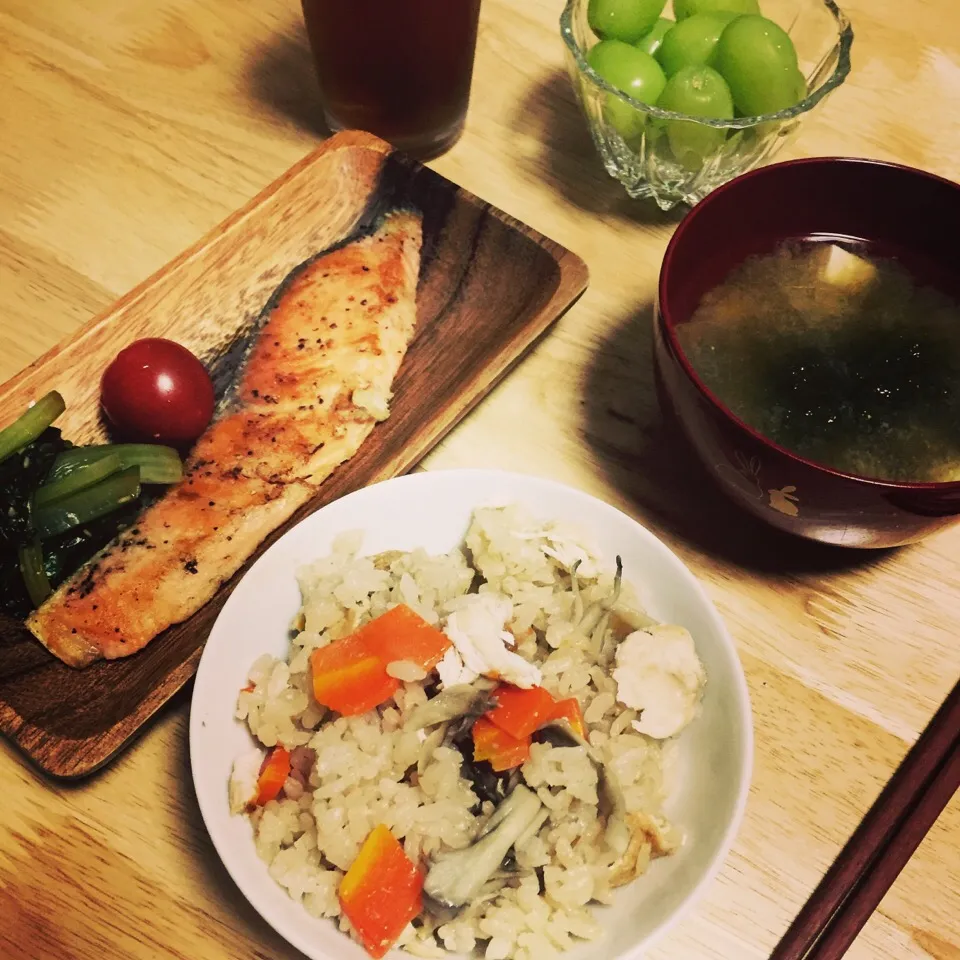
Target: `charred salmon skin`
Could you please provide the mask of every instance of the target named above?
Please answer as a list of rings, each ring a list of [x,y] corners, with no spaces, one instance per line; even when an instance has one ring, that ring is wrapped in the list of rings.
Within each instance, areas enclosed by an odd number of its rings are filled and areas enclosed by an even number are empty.
[[[392,383],[414,332],[421,243],[421,216],[398,210],[384,217],[376,231],[314,258],[293,272],[264,310],[255,339],[214,422],[198,440],[188,460],[184,479],[140,515],[136,522],[55,591],[27,620],[28,629],[54,654],[72,667],[83,667],[100,658],[114,659],[136,653],[166,628],[191,616],[232,576],[266,536],[309,499],[337,466],[353,457],[376,423],[388,417]]]

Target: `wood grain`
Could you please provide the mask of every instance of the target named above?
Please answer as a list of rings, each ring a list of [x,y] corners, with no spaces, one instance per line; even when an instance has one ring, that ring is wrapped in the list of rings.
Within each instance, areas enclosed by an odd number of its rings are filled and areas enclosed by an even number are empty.
[[[768,960],[834,960],[843,956],[960,785],[960,686],[958,682],[904,759],[776,947]]]
[[[598,160],[564,72],[558,0],[483,0],[473,96],[464,138],[432,168],[579,254],[591,268],[591,287],[534,350],[418,467],[496,466],[556,478],[613,503],[655,531],[692,567],[720,608],[736,641],[749,680],[757,734],[756,768],[746,818],[728,863],[699,906],[649,952],[649,960],[764,960],[960,674],[959,531],[948,532],[914,548],[863,558],[808,549],[759,529],[732,511],[660,427],[650,368],[650,311],[662,252],[677,220],[628,199]],[[315,147],[322,134],[315,82],[297,4],[288,0],[161,0],[141,5],[112,0],[1,0],[0,22],[0,381],[9,377],[187,247]],[[294,960],[295,954],[251,912],[219,865],[200,824],[186,760],[186,700],[181,692],[137,744],[104,771],[77,786],[50,784],[0,738],[0,777],[4,786],[4,830],[0,831],[0,955],[6,960],[124,960],[248,958]],[[856,29],[851,78],[804,123],[789,155],[857,155],[908,163],[960,181],[960,11],[953,0],[840,0]],[[960,960],[960,800],[953,800],[849,953],[851,960]]]
[[[92,371],[102,370],[123,346],[140,336],[169,336],[206,360],[222,393],[231,381],[248,332],[278,285],[301,262],[371,224],[383,211],[411,205],[423,213],[424,240],[417,300],[417,331],[395,382],[390,419],[377,426],[357,454],[333,473],[313,499],[264,540],[259,550],[197,614],[163,632],[144,651],[119,661],[100,661],[78,673],[46,653],[23,626],[6,619],[0,628],[0,728],[45,772],[62,778],[87,775],[109,760],[193,674],[208,632],[226,597],[252,561],[298,520],[344,494],[411,468],[500,378],[511,365],[583,291],[588,276],[581,260],[530,229],[526,229],[431,171],[391,153],[389,146],[367,134],[348,132],[331,139],[194,246],[0,389],[1,409],[15,412],[51,389],[59,389],[68,404],[61,428],[76,443],[107,439],[99,413],[99,383]]]
[[[960,737],[918,798],[908,817],[900,824],[897,832],[879,854],[874,868],[857,883],[825,931],[804,960],[840,960],[849,950],[893,883],[900,874],[946,806],[960,789]]]

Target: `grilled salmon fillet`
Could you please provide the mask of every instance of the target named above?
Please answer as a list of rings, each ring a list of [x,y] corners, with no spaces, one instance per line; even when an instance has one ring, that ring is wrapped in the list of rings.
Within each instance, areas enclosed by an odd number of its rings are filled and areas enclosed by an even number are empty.
[[[414,332],[421,242],[420,215],[399,210],[386,216],[375,232],[323,254],[294,271],[265,309],[257,335],[217,418],[198,441],[187,462],[184,479],[144,512],[135,523],[56,590],[27,620],[27,627],[49,650],[72,667],[83,667],[98,659],[123,657],[139,651],[164,629],[189,617],[207,602],[267,536],[311,497],[334,469],[354,455],[377,421],[387,418],[392,383]]]

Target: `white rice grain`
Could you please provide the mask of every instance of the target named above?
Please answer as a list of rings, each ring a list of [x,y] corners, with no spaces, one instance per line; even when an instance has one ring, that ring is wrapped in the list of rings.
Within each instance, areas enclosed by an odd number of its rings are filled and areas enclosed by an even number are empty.
[[[650,624],[627,584],[609,626],[615,640],[594,651],[577,626],[587,606],[609,599],[613,587],[612,564],[601,562],[568,532],[530,519],[520,507],[477,509],[465,541],[472,563],[461,549],[435,557],[421,550],[362,557],[362,534],[338,536],[331,553],[297,571],[302,600],[287,660],[263,655],[249,668],[249,687],[239,693],[235,712],[262,746],[309,747],[313,765],[288,778],[280,798],[250,814],[257,850],[275,880],[314,917],[333,919],[346,934],[351,929],[337,898],[338,885],[373,827],[384,823],[398,839],[410,860],[424,864],[436,854],[469,847],[493,812],[490,800],[481,803],[463,772],[464,756],[447,741],[448,723],[420,731],[404,728],[405,718],[427,701],[431,676],[412,660],[394,659],[385,669],[402,684],[390,701],[360,717],[338,717],[312,699],[310,655],[402,602],[430,623],[441,626],[475,589],[496,594],[507,604],[513,651],[539,668],[544,686],[556,697],[576,697],[582,706],[592,750],[621,780],[628,810],[659,816],[665,793],[660,744],[630,728],[637,714],[618,703],[608,663],[617,640],[636,626]],[[416,957],[440,958],[453,952],[494,960],[548,960],[580,940],[598,939],[603,932],[589,905],[610,900],[609,873],[615,854],[606,846],[595,764],[583,748],[534,743],[520,774],[545,807],[514,847],[516,871],[501,888],[492,883],[454,919],[441,923],[426,912],[403,932],[397,947]],[[583,557],[576,578],[570,572],[577,557]]]

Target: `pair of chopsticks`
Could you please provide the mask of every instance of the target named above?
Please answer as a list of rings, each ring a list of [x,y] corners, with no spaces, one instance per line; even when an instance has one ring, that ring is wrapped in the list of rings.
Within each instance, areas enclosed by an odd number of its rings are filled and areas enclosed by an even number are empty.
[[[960,685],[959,681],[893,776],[771,955],[769,960],[837,960],[844,955],[948,803],[960,787]]]

